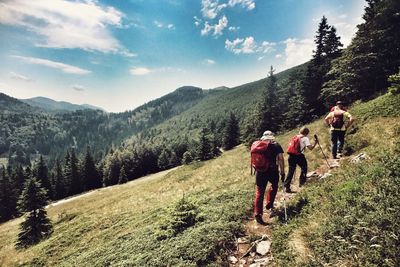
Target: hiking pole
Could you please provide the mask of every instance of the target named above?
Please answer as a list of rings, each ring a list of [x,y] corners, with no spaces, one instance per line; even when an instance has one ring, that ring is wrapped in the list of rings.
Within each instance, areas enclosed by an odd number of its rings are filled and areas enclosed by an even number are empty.
[[[324,152],[323,151],[323,150],[319,142],[318,137],[315,133],[314,137],[316,141],[317,142],[320,149],[326,161],[328,167],[331,168],[331,167],[328,162],[327,158]]]
[[[285,216],[285,222],[287,225],[287,214],[286,201],[286,197],[284,184],[282,181],[282,187],[283,197],[283,201]]]

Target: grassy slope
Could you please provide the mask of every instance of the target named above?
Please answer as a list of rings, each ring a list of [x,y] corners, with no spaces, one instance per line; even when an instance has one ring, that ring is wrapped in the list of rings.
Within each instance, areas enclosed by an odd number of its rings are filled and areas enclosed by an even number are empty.
[[[23,263],[27,265],[66,266],[102,266],[111,264],[116,266],[131,265],[139,266],[150,265],[169,265],[179,266],[203,265],[207,263],[219,265],[223,262],[224,248],[242,228],[242,220],[250,214],[254,187],[254,177],[250,177],[248,165],[249,155],[245,147],[240,146],[216,159],[179,168],[165,175],[148,181],[138,181],[97,191],[84,197],[49,208],[49,215],[54,224],[54,232],[50,238],[26,250],[16,251],[13,247],[18,230],[19,219],[0,225],[0,265],[13,266]],[[292,220],[289,226],[277,224],[274,233],[273,251],[277,265],[298,263],[295,249],[285,251],[291,236],[296,232],[308,249],[315,264],[309,266],[320,266],[320,255],[325,255],[327,251],[319,251],[311,245],[325,242],[321,236],[328,229],[320,227],[333,211],[327,207],[329,197],[321,197],[321,192],[341,192],[341,186],[352,179],[352,175],[339,174],[321,183],[310,183],[298,198],[307,198],[310,204],[306,206],[301,214]],[[399,96],[390,99],[386,96],[369,103],[358,105],[351,110],[363,124],[358,124],[358,131],[348,137],[348,142],[354,151],[361,149],[371,153],[373,145],[382,150],[381,140],[386,140],[385,144],[392,144],[399,134],[398,109],[392,108],[398,106]],[[169,213],[168,208],[181,199],[184,193],[200,209],[203,220],[174,237],[157,242],[157,233],[160,225]],[[328,144],[328,132],[320,119],[309,126],[312,132],[319,132],[323,144]],[[320,153],[317,149],[307,155],[311,169],[324,163]],[[284,145],[294,132],[293,131],[277,138]],[[349,171],[357,172],[354,167],[348,166]],[[396,113],[397,118],[393,118],[388,115]],[[386,114],[388,118],[375,118]],[[380,112],[371,112],[372,108]],[[378,132],[370,130],[380,128]],[[375,119],[364,119],[370,116]]]
[[[348,161],[344,161],[340,170],[336,171],[334,175],[324,180],[311,183],[301,192],[291,204],[289,209],[296,210],[291,216],[291,222],[287,225],[277,225],[274,232],[274,238],[273,250],[275,258],[275,266],[399,266],[400,244],[399,240],[400,232],[400,220],[398,215],[400,211],[400,200],[398,196],[400,192],[400,161],[399,154],[400,150],[398,137],[400,133],[399,110],[400,96],[385,95],[372,101],[354,106],[350,111],[356,116],[357,120],[355,131],[347,137],[346,151],[355,153],[364,152],[371,158],[362,164],[354,164]],[[304,207],[299,203],[307,203]]]

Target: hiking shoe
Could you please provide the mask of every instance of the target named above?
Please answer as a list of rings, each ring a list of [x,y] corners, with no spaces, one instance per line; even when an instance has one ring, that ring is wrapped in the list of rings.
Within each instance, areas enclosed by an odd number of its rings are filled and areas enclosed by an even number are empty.
[[[268,203],[265,208],[267,209],[265,210],[268,210],[274,207],[270,204],[272,203]]]
[[[287,193],[294,193],[290,188],[286,188],[285,191]]]
[[[278,216],[278,212],[274,209],[271,209],[269,217],[271,218],[274,217]]]
[[[263,225],[267,225],[266,221],[265,223],[263,219],[262,220],[262,215],[260,214],[259,214],[255,216],[255,219],[257,223]]]

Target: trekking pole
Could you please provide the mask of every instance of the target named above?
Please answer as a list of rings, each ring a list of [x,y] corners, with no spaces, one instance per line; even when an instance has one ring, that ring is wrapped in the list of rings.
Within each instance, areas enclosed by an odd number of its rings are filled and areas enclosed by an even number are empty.
[[[331,167],[328,162],[327,158],[324,152],[323,151],[323,150],[319,142],[318,137],[315,133],[314,138],[316,139],[316,143],[317,142],[320,149],[326,161],[328,167],[331,168]]]
[[[282,181],[282,187],[283,197],[283,201],[285,216],[285,222],[287,225],[287,214],[286,201],[286,197],[284,184]]]

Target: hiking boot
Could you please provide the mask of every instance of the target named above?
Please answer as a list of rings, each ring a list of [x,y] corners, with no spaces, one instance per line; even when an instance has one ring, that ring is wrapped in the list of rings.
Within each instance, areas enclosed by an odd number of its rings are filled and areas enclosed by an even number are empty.
[[[285,191],[287,193],[294,193],[290,188],[286,188]]]
[[[265,223],[264,221],[261,214],[259,214],[255,216],[255,219],[257,223],[263,225],[267,225],[266,221]]]
[[[268,203],[265,208],[267,209],[265,210],[268,210],[272,208],[273,208],[273,204],[272,206],[271,203]]]
[[[269,217],[271,218],[274,217],[278,216],[278,212],[274,209],[271,209]]]

